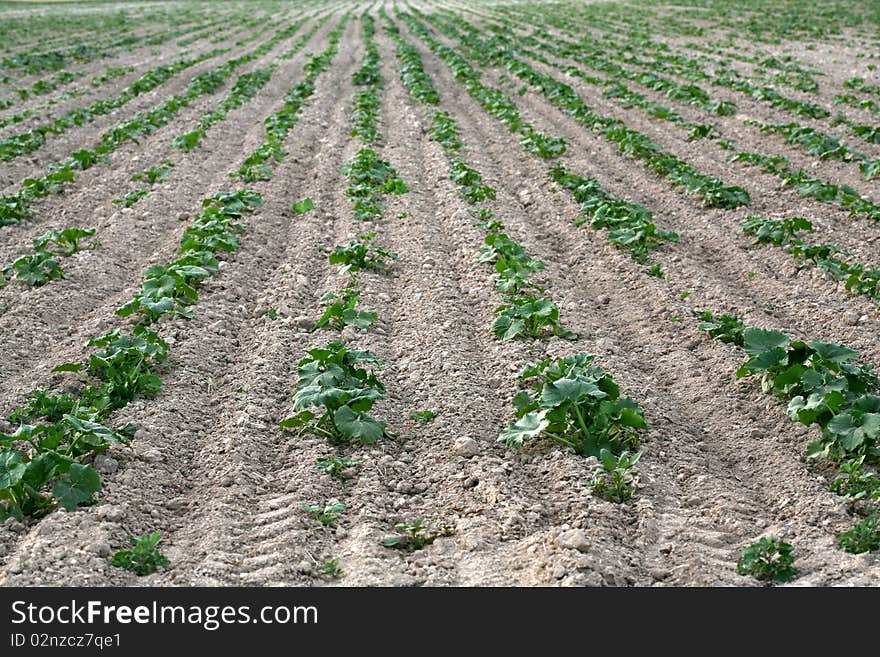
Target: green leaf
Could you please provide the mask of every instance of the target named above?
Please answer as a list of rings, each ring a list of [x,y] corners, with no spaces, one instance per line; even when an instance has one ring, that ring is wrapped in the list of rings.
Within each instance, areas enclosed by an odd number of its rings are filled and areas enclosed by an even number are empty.
[[[539,436],[550,424],[546,417],[546,411],[542,410],[537,412],[528,413],[519,420],[502,430],[497,441],[512,447],[521,447],[525,441]]]
[[[101,490],[101,481],[98,472],[91,466],[73,463],[68,473],[58,482],[53,487],[52,492],[62,506],[68,511],[72,511],[80,504],[91,500],[93,494]]]
[[[80,372],[84,367],[82,363],[64,363],[53,368],[50,372]]]
[[[334,423],[341,433],[350,438],[358,440],[364,443],[373,443],[379,441],[384,434],[386,423],[375,419],[363,412],[356,412],[348,406],[342,406],[334,413],[333,418]]]
[[[775,349],[781,349],[788,346],[790,342],[789,338],[781,332],[776,330],[769,330],[751,327],[744,330],[743,334],[744,338],[744,349],[749,355],[754,356]]]
[[[824,359],[836,363],[844,363],[852,360],[859,354],[856,351],[835,343],[817,342],[809,342],[809,347],[813,349]]]
[[[281,421],[279,425],[280,429],[298,428],[304,426],[310,422],[315,418],[315,414],[309,410],[304,410]]]
[[[577,404],[586,397],[605,398],[606,394],[593,383],[581,380],[568,378],[563,378],[553,382],[549,382],[544,385],[541,396],[541,403],[544,408],[552,408],[568,402]]]
[[[291,210],[296,214],[301,215],[311,210],[315,207],[313,200],[309,197],[308,197],[299,202],[292,203]]]
[[[24,477],[27,467],[22,461],[23,455],[19,450],[12,448],[5,448],[0,451],[0,490],[10,488],[14,486]]]

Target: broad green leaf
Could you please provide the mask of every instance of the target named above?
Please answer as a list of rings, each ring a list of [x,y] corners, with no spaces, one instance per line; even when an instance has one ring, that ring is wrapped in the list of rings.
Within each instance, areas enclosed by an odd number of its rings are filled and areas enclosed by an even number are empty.
[[[789,338],[779,331],[756,328],[746,328],[743,333],[744,339],[744,349],[749,355],[754,356],[771,350],[780,349],[788,346],[790,342]]]
[[[502,430],[499,435],[498,441],[512,447],[521,447],[525,441],[539,436],[550,424],[546,417],[546,411],[539,411],[526,414],[521,419]]]
[[[315,414],[308,410],[304,410],[281,421],[279,425],[280,429],[292,428],[296,428],[304,426],[310,422],[315,418]]]
[[[808,343],[809,347],[815,350],[823,359],[837,363],[842,363],[850,361],[858,356],[858,352],[843,346],[835,343],[815,342]]]
[[[291,207],[292,211],[296,214],[302,215],[311,210],[315,207],[313,200],[309,196],[301,201],[293,203]]]
[[[50,371],[54,372],[80,372],[84,367],[82,363],[65,363],[55,367]]]
[[[542,407],[551,408],[569,402],[577,404],[587,397],[603,398],[607,395],[593,383],[581,380],[568,378],[563,378],[553,382],[549,382],[544,385],[541,396]]]
[[[373,443],[379,441],[384,434],[386,423],[378,420],[363,412],[358,413],[347,406],[342,406],[333,415],[334,424],[342,434],[350,438],[358,440],[363,443]]]
[[[23,455],[19,450],[12,448],[3,448],[0,452],[0,490],[10,488],[18,483],[24,477],[27,467],[22,461]]]
[[[53,486],[52,494],[67,511],[72,511],[79,505],[90,500],[93,494],[101,490],[101,481],[97,471],[90,466],[74,463],[67,474]]]

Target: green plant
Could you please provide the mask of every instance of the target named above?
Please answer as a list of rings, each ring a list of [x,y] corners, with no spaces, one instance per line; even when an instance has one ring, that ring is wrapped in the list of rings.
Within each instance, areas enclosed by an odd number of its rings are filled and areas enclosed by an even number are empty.
[[[142,198],[148,194],[147,190],[137,189],[126,193],[124,197],[118,199],[114,199],[112,203],[122,205],[126,208],[129,208],[133,206]]]
[[[433,421],[439,415],[439,411],[435,409],[427,409],[411,413],[410,418],[418,421],[423,424],[427,424]]]
[[[128,536],[134,549],[122,549],[114,554],[111,562],[114,566],[121,567],[134,572],[141,576],[153,573],[160,567],[170,566],[170,561],[157,549],[161,539],[158,531],[138,537]]]
[[[174,164],[170,161],[165,160],[159,165],[146,170],[142,173],[136,174],[131,177],[131,181],[145,181],[152,186],[157,182],[165,178],[170,174]]]
[[[795,559],[792,546],[774,537],[765,537],[743,549],[737,565],[737,572],[742,575],[750,575],[761,581],[769,581],[786,582],[790,580],[797,574],[797,569],[793,566]]]
[[[96,233],[95,229],[83,229],[75,227],[56,231],[49,231],[39,236],[33,240],[33,245],[36,251],[41,251],[48,250],[49,244],[54,244],[58,251],[58,255],[69,256],[79,251],[80,248],[79,241],[87,237],[91,237]],[[93,248],[97,243],[92,243],[87,248]]]
[[[631,498],[635,491],[637,484],[637,477],[633,470],[641,457],[641,451],[631,455],[629,451],[623,451],[619,456],[615,456],[608,448],[602,448],[599,454],[600,468],[594,473],[589,485],[592,494],[616,503],[622,503]]]
[[[382,545],[386,547],[407,550],[418,550],[432,543],[435,539],[448,533],[445,529],[441,528],[438,522],[434,521],[429,523],[424,517],[418,517],[414,521],[395,524],[394,529],[398,531],[398,535],[383,540]]]
[[[693,313],[702,320],[697,329],[708,332],[711,337],[718,339],[723,342],[743,346],[744,339],[743,334],[745,327],[743,323],[736,315],[728,314],[723,314],[716,317],[711,311],[705,310],[694,310]]]
[[[357,235],[354,240],[342,245],[337,245],[328,257],[330,264],[338,265],[337,273],[341,275],[367,269],[383,270],[388,268],[391,262],[399,261],[399,256],[395,253],[390,252],[372,242],[377,234],[373,232]]]
[[[307,197],[300,202],[296,202],[292,204],[291,209],[295,214],[301,215],[311,210],[315,207],[313,200],[309,197]]]
[[[381,218],[386,206],[381,198],[383,194],[401,194],[409,191],[407,185],[397,174],[396,170],[387,162],[379,158],[378,153],[362,147],[349,162],[340,169],[340,173],[350,180],[345,194],[354,204],[355,219],[361,221],[371,221]]]
[[[332,579],[337,579],[341,577],[344,571],[339,566],[339,558],[333,558],[328,560],[319,566],[319,572],[325,577]]]
[[[830,491],[846,498],[848,513],[856,513],[873,502],[880,500],[880,478],[875,474],[864,469],[865,454],[846,460],[840,466],[840,474],[831,482]]]
[[[344,481],[347,477],[345,471],[358,465],[361,462],[337,456],[326,456],[324,457],[318,457],[316,461],[319,469],[324,472],[337,479]]]
[[[529,383],[530,389],[519,392],[513,399],[517,421],[502,430],[497,440],[511,447],[520,447],[527,441],[542,436],[546,436],[584,456],[599,456],[603,447],[617,455],[637,445],[639,430],[647,429],[647,425],[638,405],[628,397],[620,397],[618,384],[602,368],[592,364],[593,354],[581,353],[555,360],[551,358],[529,365],[519,373],[518,380]]]
[[[799,231],[812,231],[812,223],[803,217],[794,217],[780,220],[776,220],[757,216],[747,216],[740,225],[743,232],[755,236],[755,243],[770,243],[778,245],[785,244],[791,241]]]
[[[577,340],[577,335],[563,328],[559,323],[559,310],[555,303],[544,297],[525,296],[517,298],[511,298],[508,302],[496,308],[493,312],[498,316],[493,323],[493,331],[498,338],[504,341],[519,337],[524,337],[536,339],[544,337],[549,329],[550,334],[570,340]]]
[[[336,522],[339,516],[346,508],[346,504],[337,502],[338,503],[328,503],[321,505],[302,504],[301,508],[326,527]]]
[[[2,276],[7,277],[14,272],[15,278],[25,284],[37,287],[45,284],[51,281],[65,278],[63,270],[53,254],[47,251],[40,250],[33,254],[21,257],[2,269]]]
[[[337,442],[354,440],[364,443],[373,443],[385,436],[385,423],[368,415],[374,403],[383,397],[384,387],[372,370],[382,364],[370,351],[350,349],[338,340],[320,349],[307,350],[308,356],[298,363],[298,378],[293,403],[295,413],[280,423],[281,429],[296,429],[299,433],[310,432]],[[311,408],[323,409],[317,412]]]
[[[838,547],[847,552],[858,554],[866,552],[871,552],[880,549],[880,518],[875,515],[865,518],[855,523],[851,529],[837,534],[836,539]]]
[[[358,329],[367,329],[378,319],[377,312],[356,310],[356,305],[361,292],[353,287],[343,289],[339,294],[330,291],[321,297],[320,302],[326,309],[311,331],[327,326],[340,331],[348,326]]]
[[[873,450],[880,435],[880,396],[871,393],[880,387],[880,383],[869,367],[857,365],[853,362],[858,353],[837,343],[792,341],[780,331],[750,328],[743,331],[743,346],[749,358],[737,371],[738,377],[761,373],[763,390],[788,400],[788,416],[806,425],[818,424],[821,429],[820,438],[808,444],[807,455],[812,458],[820,456],[840,458]]]

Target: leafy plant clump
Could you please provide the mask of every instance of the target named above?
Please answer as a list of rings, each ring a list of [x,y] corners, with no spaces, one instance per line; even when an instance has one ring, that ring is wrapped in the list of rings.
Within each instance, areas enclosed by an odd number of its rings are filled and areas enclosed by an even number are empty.
[[[324,526],[329,526],[336,522],[340,514],[346,509],[346,504],[339,502],[334,503],[328,503],[321,505],[302,504],[301,508]]]
[[[427,409],[411,413],[410,418],[416,420],[423,424],[428,424],[432,422],[438,416],[440,412],[435,409]]]
[[[637,447],[639,431],[648,427],[638,405],[628,397],[620,397],[619,388],[610,375],[600,367],[592,364],[594,355],[581,353],[555,360],[551,358],[529,365],[519,373],[518,380],[528,383],[529,389],[518,393],[513,399],[517,420],[500,432],[498,441],[512,447],[522,447],[525,442],[544,435],[584,456],[600,456],[602,449],[607,449],[612,455],[621,455],[625,450]]]
[[[393,528],[398,531],[398,535],[384,540],[381,545],[392,548],[413,551],[421,549],[430,544],[437,538],[448,534],[448,531],[441,527],[437,521],[429,522],[422,516],[410,522],[397,523]]]
[[[547,332],[553,335],[570,340],[575,340],[577,335],[565,329],[559,322],[559,310],[554,302],[544,297],[528,296],[512,298],[506,303],[496,308],[493,312],[498,316],[493,323],[493,331],[498,338],[504,341],[519,337],[538,339],[544,337]]]
[[[320,470],[341,481],[346,480],[349,476],[346,471],[357,466],[360,462],[355,460],[333,456],[317,457],[316,462]]]
[[[319,566],[319,572],[325,577],[329,579],[338,579],[345,573],[339,565],[339,558],[333,558],[328,560]]]
[[[750,575],[761,581],[768,581],[785,582],[790,581],[797,573],[797,569],[793,566],[795,559],[792,546],[774,537],[765,537],[743,549],[737,565],[737,572],[742,575]]]
[[[336,246],[333,251],[329,253],[329,263],[337,266],[337,273],[342,275],[368,269],[384,270],[390,267],[392,262],[399,262],[399,256],[395,253],[390,252],[374,243],[377,232],[371,232],[357,235],[355,239],[345,244]]]
[[[858,554],[880,550],[880,517],[873,515],[859,521],[849,530],[836,535],[836,539],[838,547],[843,550],[850,553]]]
[[[407,185],[397,174],[396,170],[387,162],[381,159],[375,151],[363,147],[353,157],[351,161],[339,170],[350,182],[345,194],[354,204],[355,218],[359,221],[373,221],[381,218],[384,212],[385,205],[382,199],[383,194],[402,194],[409,191]]]
[[[880,432],[880,397],[875,394],[880,388],[880,383],[869,367],[854,364],[857,352],[836,343],[793,341],[779,331],[747,327],[743,333],[745,350],[750,357],[737,371],[738,377],[761,373],[763,390],[788,401],[788,416],[806,425],[817,424],[821,430],[820,438],[808,444],[807,457],[825,456],[839,459],[875,450]]]
[[[111,563],[115,566],[127,569],[141,576],[147,575],[157,571],[161,567],[170,566],[170,560],[157,549],[161,539],[158,531],[138,537],[128,536],[134,548],[120,550],[113,555]]]
[[[840,473],[832,482],[830,486],[831,491],[845,498],[848,510],[850,514],[871,512],[875,513],[879,510],[877,504],[880,500],[880,478],[874,473],[864,469],[865,455],[863,454],[858,457],[846,460],[840,466]]]
[[[694,314],[698,317],[703,320],[698,326],[699,330],[708,332],[710,336],[723,342],[743,346],[744,339],[743,335],[745,328],[743,323],[736,315],[728,314],[714,315],[710,310],[693,310]]]
[[[749,216],[741,222],[741,228],[744,233],[755,236],[755,243],[769,243],[779,245],[788,243],[801,231],[811,231],[813,227],[811,222],[801,216],[778,220],[756,216]]]
[[[594,474],[589,485],[592,494],[615,503],[621,503],[630,499],[636,490],[637,478],[634,469],[641,457],[641,451],[631,455],[628,451],[622,452],[618,457],[606,448],[602,448],[599,455],[600,467]]]
[[[369,351],[350,349],[342,342],[337,340],[323,348],[308,350],[308,355],[298,363],[298,378],[293,403],[294,414],[279,423],[282,429],[292,429],[300,434],[310,432],[336,442],[356,441],[363,443],[374,443],[386,435],[386,423],[372,417],[369,412],[376,401],[383,398],[384,386],[377,377],[373,370],[381,366],[380,360]]]
[[[378,319],[377,312],[357,310],[356,306],[361,292],[354,287],[348,287],[337,293],[329,292],[322,296],[319,302],[327,308],[312,330],[316,330],[326,326],[341,331],[347,326],[359,329],[367,329]]]

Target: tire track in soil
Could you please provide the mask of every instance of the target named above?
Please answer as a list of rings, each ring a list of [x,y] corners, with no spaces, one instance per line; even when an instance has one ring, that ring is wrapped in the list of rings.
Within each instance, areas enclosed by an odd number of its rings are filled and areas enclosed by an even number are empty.
[[[645,408],[651,428],[641,469],[645,484],[636,503],[644,551],[642,567],[652,573],[642,584],[748,584],[733,571],[737,549],[763,531],[782,530],[802,550],[802,583],[858,582],[868,577],[861,560],[834,550],[830,527],[844,527],[845,517],[826,488],[800,461],[807,431],[788,421],[778,404],[757,392],[753,381],[731,382],[729,377],[741,361],[739,354],[690,330],[677,330],[668,321],[669,313],[683,306],[658,282],[646,278],[626,255],[611,250],[595,232],[575,229],[563,218],[578,216],[578,207],[543,183],[545,164],[510,154],[515,140],[463,93],[455,94],[457,84],[443,64],[419,44],[426,68],[443,96],[458,98],[453,110],[467,143],[481,143],[480,155],[491,159],[480,163],[489,184],[519,200],[501,215],[526,236],[525,247],[548,266],[549,290],[564,299],[562,319],[585,336],[579,348],[597,353],[599,360]],[[523,195],[530,205],[555,209],[536,215],[534,222],[524,220]],[[589,174],[601,164],[582,156],[579,170]],[[585,331],[575,323],[584,312],[590,328]],[[731,406],[744,407],[732,415]]]
[[[48,379],[53,365],[80,357],[82,346],[92,336],[102,334],[118,321],[113,312],[141,286],[143,271],[151,264],[166,262],[178,251],[181,231],[185,229],[208,189],[212,193],[229,186],[228,170],[245,154],[264,141],[263,118],[279,108],[288,89],[301,79],[307,52],[319,46],[332,28],[330,20],[294,58],[285,62],[250,103],[229,113],[224,121],[208,132],[201,148],[184,154],[171,146],[171,137],[192,124],[190,120],[177,120],[156,133],[149,144],[148,161],[136,146],[131,147],[123,164],[98,174],[105,182],[99,187],[106,190],[126,185],[131,173],[171,156],[178,160],[169,180],[158,184],[135,208],[118,210],[99,225],[81,220],[94,205],[96,185],[82,183],[73,192],[53,197],[44,217],[73,216],[68,223],[52,221],[53,226],[79,225],[99,227],[100,248],[63,259],[62,265],[69,278],[38,288],[15,284],[0,289],[0,333],[4,334],[4,361],[0,366],[0,384],[5,392],[0,399],[4,406],[16,403],[33,388],[34,382]],[[259,66],[286,48],[284,44],[253,65]],[[28,227],[30,239],[46,230],[47,226]],[[11,261],[16,252],[11,250],[3,261]]]
[[[253,293],[266,289],[282,295],[286,289],[278,269],[314,240],[300,238],[300,228],[289,220],[291,165],[304,178],[325,170],[312,164],[321,161],[333,144],[316,146],[321,133],[332,125],[327,120],[339,103],[338,89],[345,85],[339,71],[353,71],[349,46],[352,28],[348,28],[333,68],[317,80],[316,91],[288,142],[289,154],[269,183],[254,185],[263,191],[264,207],[242,221],[247,230],[234,260],[221,261],[221,275],[206,281],[194,319],[167,331],[176,344],[163,390],[155,399],[136,400],[119,414],[118,422],[133,421],[139,428],[132,451],[114,448],[110,454],[122,464],[117,474],[106,476],[101,505],[73,513],[53,512],[20,538],[7,531],[6,556],[0,582],[25,581],[39,571],[39,584],[66,582],[73,576],[84,585],[144,582],[125,572],[111,567],[105,556],[107,540],[115,546],[124,544],[126,532],[136,534],[155,529],[166,537],[167,553],[175,564],[192,565],[191,571],[173,570],[164,576],[173,583],[183,576],[194,582],[218,582],[209,564],[210,555],[236,537],[223,531],[230,525],[224,518],[229,498],[241,492],[237,485],[252,484],[245,460],[249,455],[236,444],[238,432],[258,433],[242,420],[235,383],[243,380],[248,386],[265,380],[245,376],[258,369],[257,377],[283,369],[284,375],[272,379],[256,396],[260,404],[271,404],[273,393],[287,403],[293,365],[284,333],[279,321],[271,345],[260,342],[273,332],[258,327],[267,318],[254,318]],[[266,459],[270,470],[277,468],[276,453],[262,451],[279,438],[275,419],[247,444],[260,452],[252,457]],[[295,280],[291,296],[308,294],[309,280]],[[204,546],[192,545],[190,538],[202,529]],[[175,532],[180,532],[184,552],[176,547]],[[229,473],[245,468],[237,482]],[[260,359],[274,345],[271,360]]]

